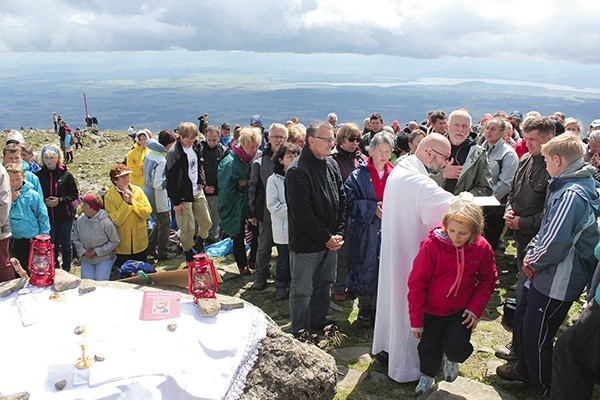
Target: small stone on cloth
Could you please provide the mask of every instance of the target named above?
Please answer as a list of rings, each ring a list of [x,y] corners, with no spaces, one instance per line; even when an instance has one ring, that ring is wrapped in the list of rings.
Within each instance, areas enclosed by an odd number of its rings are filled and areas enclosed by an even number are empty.
[[[101,355],[94,355],[94,361],[99,362],[101,362],[105,361],[105,357]]]
[[[79,287],[79,295],[91,292],[96,290],[96,286],[92,280],[82,280]]]
[[[74,332],[76,335],[80,335],[84,333],[85,333],[87,328],[83,325],[79,325],[75,327]]]
[[[220,311],[221,307],[220,303],[215,299],[208,299],[200,298],[195,301],[200,310],[202,316],[207,317],[213,317],[217,315]]]
[[[244,307],[244,302],[242,301],[229,301],[225,302],[220,302],[220,306],[221,310],[228,311],[226,310],[240,309]]]
[[[17,279],[14,279],[9,281],[3,282],[0,283],[0,297],[5,297],[16,291],[22,289],[27,281],[27,279],[21,278]]]
[[[65,301],[64,294],[62,293],[54,292],[49,295],[49,300],[52,301],[59,302],[63,302]]]
[[[53,288],[56,292],[60,292],[78,287],[81,283],[81,279],[61,269],[57,269],[55,275]]]
[[[59,391],[64,389],[66,387],[67,381],[64,379],[61,380],[55,383],[55,388],[59,390]]]
[[[167,325],[167,329],[172,332],[176,330],[177,328],[177,324],[172,323]]]

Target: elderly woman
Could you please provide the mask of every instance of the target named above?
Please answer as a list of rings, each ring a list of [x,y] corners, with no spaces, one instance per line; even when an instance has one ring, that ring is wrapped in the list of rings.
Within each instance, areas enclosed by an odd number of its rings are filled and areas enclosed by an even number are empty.
[[[126,158],[126,166],[132,170],[130,180],[131,184],[144,188],[144,181],[143,166],[144,160],[150,151],[146,145],[151,136],[150,130],[145,129],[138,131],[135,135],[133,148],[128,152]]]
[[[147,249],[148,245],[147,220],[150,216],[152,209],[148,199],[141,188],[135,185],[131,185],[129,175],[132,171],[122,164],[111,167],[109,175],[113,185],[105,195],[105,209],[116,228],[120,239],[119,245],[115,248],[116,258],[116,266],[119,267],[127,260],[147,261]]]
[[[343,182],[357,168],[360,163],[366,162],[367,157],[363,155],[359,147],[361,137],[361,132],[357,125],[350,123],[344,123],[339,128],[336,135],[336,146],[332,151],[332,157],[339,167]],[[348,246],[347,241],[338,251],[337,270],[336,281],[333,285],[333,289],[332,298],[336,301],[344,301],[350,298],[351,294],[347,292],[345,283],[348,270]]]
[[[75,212],[73,201],[77,199],[79,195],[76,180],[63,163],[63,153],[57,146],[49,145],[42,148],[41,153],[41,170],[37,173],[50,220],[50,231],[51,241],[55,246],[56,265],[58,265],[58,257],[59,249],[62,256],[62,270],[70,271],[72,259],[72,248],[71,235]]]
[[[246,127],[241,129],[237,143],[219,165],[217,174],[219,185],[220,196],[218,208],[221,229],[232,238],[234,257],[241,275],[249,275],[251,272],[248,266],[248,260],[245,248],[245,226],[248,216],[247,192],[251,161],[256,154],[262,139],[261,131],[256,128]]]
[[[394,139],[389,133],[377,133],[372,137],[369,150],[370,156],[365,164],[361,164],[356,170],[352,172],[345,182],[345,188],[347,199],[347,225],[346,240],[348,247],[348,264],[349,270],[346,280],[346,284],[350,290],[358,296],[359,300],[358,324],[364,327],[373,327],[376,305],[379,263],[379,256],[381,241],[381,223],[384,191],[387,179],[394,166],[389,161],[394,145]]]
[[[117,230],[105,210],[102,209],[103,205],[103,201],[100,196],[95,194],[88,194],[83,197],[83,214],[75,221],[73,232],[73,242],[81,263],[81,278],[85,279],[100,280],[109,280],[112,267],[115,259],[115,255],[114,251],[119,243],[119,236]]]

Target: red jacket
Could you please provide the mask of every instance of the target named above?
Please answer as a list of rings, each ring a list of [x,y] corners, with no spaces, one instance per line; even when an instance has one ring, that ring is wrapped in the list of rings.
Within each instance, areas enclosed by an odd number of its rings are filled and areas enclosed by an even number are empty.
[[[442,227],[436,227],[431,230],[428,238],[422,241],[408,280],[408,296],[409,312],[412,328],[423,328],[424,313],[437,316],[447,316],[466,309],[472,312],[479,320],[486,305],[494,290],[496,281],[498,276],[493,251],[488,242],[481,235],[471,244],[463,245],[464,270],[461,278],[456,281],[459,269],[458,262],[458,250],[453,244]],[[452,286],[457,281],[457,289],[453,291]]]

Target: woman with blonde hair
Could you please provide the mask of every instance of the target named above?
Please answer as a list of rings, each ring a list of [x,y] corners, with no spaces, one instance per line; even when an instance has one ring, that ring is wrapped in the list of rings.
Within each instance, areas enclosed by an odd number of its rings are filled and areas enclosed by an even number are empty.
[[[248,266],[248,259],[245,249],[244,234],[248,216],[247,191],[251,162],[256,155],[263,136],[258,128],[246,127],[241,129],[239,138],[232,150],[220,163],[217,171],[220,194],[218,209],[221,229],[232,237],[234,256],[241,275],[249,275],[251,272]]]
[[[59,147],[54,145],[48,145],[42,148],[40,156],[42,169],[37,173],[49,216],[51,241],[55,246],[55,259],[57,267],[59,250],[62,256],[62,270],[70,271],[72,259],[72,250],[71,235],[75,212],[74,200],[78,199],[79,194],[75,178],[67,169],[63,162],[63,154]]]

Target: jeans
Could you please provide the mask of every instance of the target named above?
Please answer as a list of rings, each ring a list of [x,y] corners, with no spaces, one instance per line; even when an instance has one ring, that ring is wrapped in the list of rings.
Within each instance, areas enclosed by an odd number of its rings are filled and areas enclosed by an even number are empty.
[[[168,251],[168,244],[169,240],[171,219],[170,218],[170,213],[168,210],[167,212],[152,214],[156,222],[150,232],[148,250],[151,255],[157,252],[157,256],[160,258],[166,258]]]
[[[109,281],[114,259],[109,259],[101,262],[95,265],[91,263],[81,260],[81,279],[90,279],[100,281]]]
[[[276,244],[277,251],[278,253],[276,267],[276,279],[275,284],[276,288],[287,288],[291,282],[289,246],[286,244]]]
[[[210,230],[209,229],[209,234],[208,238],[214,241],[218,241],[220,236],[220,218],[218,214],[218,202],[219,198],[217,194],[213,196],[206,196],[210,217],[212,222],[212,226]]]
[[[269,271],[272,249],[274,244],[272,234],[272,228],[270,216],[268,211],[265,206],[264,220],[258,222],[259,232],[258,245],[256,261],[256,281],[266,281],[269,276],[270,271]]]
[[[70,271],[72,259],[72,248],[71,235],[73,223],[72,219],[67,221],[57,222],[51,226],[50,232],[51,240],[55,247],[55,264],[57,269],[59,267],[58,256],[60,250],[62,257],[62,269],[68,272]]]
[[[292,323],[292,331],[295,335],[301,330],[322,329],[327,323],[327,315],[330,304],[330,288],[336,277],[337,252],[325,250],[320,252],[310,253],[302,253],[290,252],[290,269],[291,273],[290,300],[290,311]]]
[[[342,247],[337,251],[338,255],[337,266],[337,271],[336,280],[333,286],[334,291],[346,291],[346,277],[348,273],[348,245],[346,241]]]

